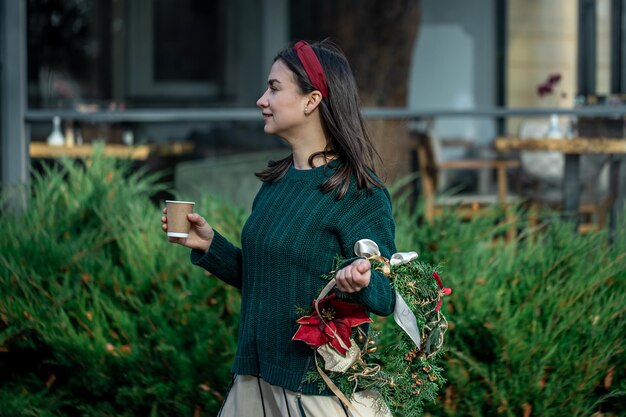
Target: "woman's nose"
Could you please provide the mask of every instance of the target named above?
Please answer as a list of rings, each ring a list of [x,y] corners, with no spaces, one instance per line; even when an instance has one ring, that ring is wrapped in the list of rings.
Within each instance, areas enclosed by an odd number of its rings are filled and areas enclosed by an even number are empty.
[[[261,108],[267,107],[267,105],[266,92],[264,92],[262,96],[257,100],[256,105]]]

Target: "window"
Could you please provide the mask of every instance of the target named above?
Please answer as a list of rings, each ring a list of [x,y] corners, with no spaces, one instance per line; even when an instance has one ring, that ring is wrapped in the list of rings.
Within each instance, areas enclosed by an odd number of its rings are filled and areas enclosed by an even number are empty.
[[[226,32],[226,4],[224,0],[207,1],[199,0],[29,0],[27,38],[29,108],[106,109],[124,107],[192,107],[220,100],[224,95],[227,51]]]
[[[129,3],[129,45],[128,68],[129,79],[128,88],[129,96],[136,99],[183,98],[206,98],[219,96],[223,78],[225,54],[224,25],[224,12],[219,1],[181,0],[174,2],[167,0],[134,0]]]

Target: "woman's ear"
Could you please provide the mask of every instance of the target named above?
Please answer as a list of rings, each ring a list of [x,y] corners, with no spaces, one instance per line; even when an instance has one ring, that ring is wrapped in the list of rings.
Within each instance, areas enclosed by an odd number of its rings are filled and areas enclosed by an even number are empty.
[[[309,114],[315,110],[321,102],[322,99],[322,95],[319,91],[315,90],[307,95],[307,99],[305,101],[305,113]]]

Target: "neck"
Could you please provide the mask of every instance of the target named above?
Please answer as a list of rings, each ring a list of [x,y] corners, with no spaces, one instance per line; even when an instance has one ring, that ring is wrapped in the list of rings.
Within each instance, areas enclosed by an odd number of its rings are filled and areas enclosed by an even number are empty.
[[[296,138],[287,140],[291,146],[293,155],[293,161],[295,169],[309,169],[313,168],[308,164],[309,157],[315,153],[325,151],[328,141],[320,123],[317,123],[311,123],[304,129],[300,131]],[[321,155],[312,160],[314,167],[321,166],[327,162]]]
[[[313,163],[313,167],[309,166],[309,158],[312,154],[316,152],[320,152],[324,150],[324,148],[314,150],[304,150],[298,151],[294,149],[293,154],[293,159],[294,167],[299,170],[304,170],[309,169],[321,166],[328,162],[331,158],[330,157],[327,161],[322,154],[314,158],[312,162]]]

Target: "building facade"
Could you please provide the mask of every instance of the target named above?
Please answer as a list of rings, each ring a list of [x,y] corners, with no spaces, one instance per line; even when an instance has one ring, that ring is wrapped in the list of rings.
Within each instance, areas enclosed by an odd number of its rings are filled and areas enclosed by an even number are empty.
[[[27,182],[30,168],[29,143],[45,141],[51,130],[53,115],[62,115],[63,129],[77,140],[88,142],[102,138],[108,143],[166,143],[192,140],[196,145],[195,160],[244,153],[281,151],[282,142],[264,136],[253,104],[264,89],[266,74],[277,51],[296,39],[319,39],[329,35],[323,31],[333,16],[333,3],[310,0],[176,0],[9,0],[0,4],[0,101],[1,181],[7,185]],[[519,120],[475,117],[472,112],[480,109],[552,107],[536,95],[535,86],[550,73],[559,72],[568,95],[559,106],[572,108],[575,95],[605,95],[626,93],[624,22],[626,0],[471,0],[413,0],[420,10],[407,79],[396,81],[406,88],[406,108],[412,112],[467,111],[468,116],[436,119],[438,134],[486,144],[498,134],[514,131]],[[357,8],[372,2],[342,1]],[[364,45],[363,54],[377,54]],[[397,164],[405,174],[407,163]],[[409,4],[398,0],[388,5]],[[357,78],[363,68],[355,67]],[[171,111],[161,118],[163,108]],[[374,138],[383,145],[386,138]]]

